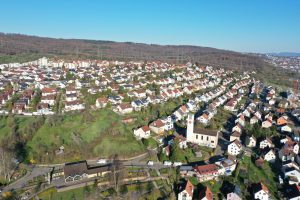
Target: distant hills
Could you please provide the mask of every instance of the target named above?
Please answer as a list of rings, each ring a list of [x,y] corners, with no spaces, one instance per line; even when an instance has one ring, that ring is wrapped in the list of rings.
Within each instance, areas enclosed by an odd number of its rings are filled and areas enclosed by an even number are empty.
[[[268,53],[268,55],[270,55],[282,57],[300,57],[300,53],[294,52],[281,52],[277,53]]]
[[[148,60],[163,61],[175,63],[185,63],[189,61],[194,62],[200,62],[200,64],[217,65],[221,65],[225,67],[243,69],[253,69],[258,67],[264,65],[264,61],[260,58],[253,55],[246,54],[213,48],[187,45],[164,45],[148,44],[128,42],[119,42],[96,40],[72,39],[61,39],[23,35],[19,34],[8,34],[0,33],[0,55],[16,55],[23,54],[30,55],[35,54],[49,56],[56,56],[74,59],[74,58],[105,59],[134,60]]]
[[[42,56],[61,58],[70,60],[79,59],[94,59],[121,60],[128,61],[132,60],[155,61],[163,61],[172,63],[183,64],[189,61],[203,65],[221,66],[230,69],[234,69],[242,71],[248,70],[257,72],[256,77],[261,80],[280,86],[284,85],[290,87],[292,84],[290,79],[296,75],[290,72],[280,68],[276,68],[265,62],[263,54],[249,54],[213,48],[187,45],[164,45],[148,44],[128,42],[119,42],[96,40],[74,39],[62,39],[15,34],[10,34],[0,33],[0,63],[19,62],[24,62],[36,59]]]

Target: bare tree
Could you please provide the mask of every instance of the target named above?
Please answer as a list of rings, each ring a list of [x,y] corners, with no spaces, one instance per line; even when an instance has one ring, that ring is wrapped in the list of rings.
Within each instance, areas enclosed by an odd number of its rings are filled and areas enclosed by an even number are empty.
[[[119,187],[122,183],[124,176],[123,165],[121,160],[120,162],[118,155],[116,154],[112,156],[111,171],[112,175],[110,181],[111,179],[111,184],[113,185],[118,197],[119,191]]]
[[[10,181],[10,173],[14,166],[13,161],[12,163],[13,153],[11,151],[7,150],[2,147],[0,147],[0,175],[1,175],[6,179],[4,180]]]

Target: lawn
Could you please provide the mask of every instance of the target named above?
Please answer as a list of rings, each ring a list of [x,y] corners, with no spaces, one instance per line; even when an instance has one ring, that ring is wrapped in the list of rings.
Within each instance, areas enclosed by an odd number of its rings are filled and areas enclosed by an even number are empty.
[[[87,186],[85,187],[79,188],[62,192],[57,192],[57,190],[55,188],[51,188],[39,194],[38,197],[43,200],[64,200],[75,199],[80,200],[88,198],[88,196],[92,194],[94,191],[95,190],[93,186]]]

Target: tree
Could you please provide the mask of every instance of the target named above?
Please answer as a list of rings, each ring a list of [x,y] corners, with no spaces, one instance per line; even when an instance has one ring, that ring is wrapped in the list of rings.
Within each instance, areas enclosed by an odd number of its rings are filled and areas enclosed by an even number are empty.
[[[182,152],[180,150],[179,145],[177,141],[176,140],[172,146],[170,158],[171,161],[178,161],[182,160],[180,158],[182,154]]]
[[[138,82],[138,76],[136,74],[133,78],[134,83],[135,82]]]
[[[111,161],[112,159],[111,167],[110,165],[110,170],[112,174],[110,177],[111,184],[113,185],[115,190],[118,196],[119,192],[119,187],[122,183],[124,177],[123,170],[123,165],[118,156],[118,154],[114,154],[116,155],[113,155]]]
[[[147,191],[150,192],[148,191],[152,191],[153,187],[153,185],[151,181],[148,182],[146,188],[147,186]]]
[[[123,195],[127,194],[128,193],[128,189],[126,185],[124,184],[123,184],[120,189],[120,193]]]
[[[143,189],[142,186],[141,182],[139,181],[137,181],[136,186],[136,191],[137,193],[141,193]]]
[[[14,155],[13,154],[10,150],[3,148],[5,147],[0,147],[0,175],[1,175],[6,179],[4,180],[10,181],[10,173],[13,168],[14,168],[14,163],[13,165],[12,159]]]
[[[126,91],[124,87],[122,86],[120,86],[118,92],[118,94],[124,94]]]

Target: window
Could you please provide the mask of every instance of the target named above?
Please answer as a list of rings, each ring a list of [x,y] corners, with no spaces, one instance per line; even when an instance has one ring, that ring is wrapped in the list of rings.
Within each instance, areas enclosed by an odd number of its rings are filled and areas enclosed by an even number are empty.
[[[212,143],[214,143],[213,139],[211,142]]]
[[[196,135],[196,139],[198,139],[198,135]]]
[[[203,136],[201,136],[201,140],[203,140]]]
[[[208,142],[209,138],[207,135],[207,140]]]

